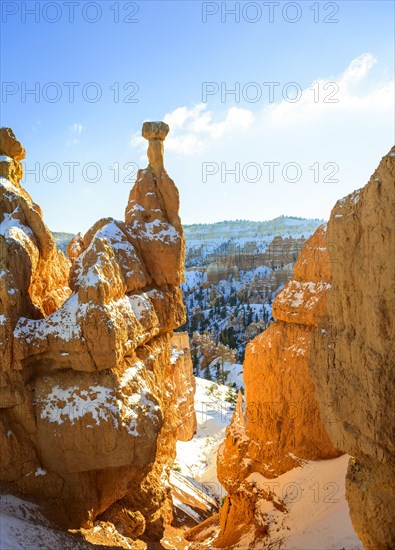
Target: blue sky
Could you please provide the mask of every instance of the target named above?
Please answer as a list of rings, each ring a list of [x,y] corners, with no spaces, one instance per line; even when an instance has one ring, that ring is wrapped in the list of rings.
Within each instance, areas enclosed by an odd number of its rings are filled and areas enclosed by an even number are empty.
[[[2,77],[1,125],[11,126],[27,150],[25,187],[41,206],[50,229],[75,232],[88,229],[100,216],[122,217],[136,168],[145,166],[145,144],[139,137],[143,120],[166,120],[172,129],[165,143],[166,168],[179,187],[183,223],[208,222],[229,219],[270,219],[281,214],[327,218],[336,200],[366,183],[377,164],[393,143],[393,85],[394,7],[391,1],[301,2],[272,2],[272,23],[267,2],[144,1],[140,2],[74,2],[74,21],[70,21],[70,2],[26,2],[26,8],[36,13],[24,13],[23,2],[2,1],[1,69]],[[239,97],[225,92],[232,89],[239,90]],[[224,11],[236,9],[236,16]],[[36,95],[24,91],[36,88]],[[204,97],[203,90],[213,92]]]

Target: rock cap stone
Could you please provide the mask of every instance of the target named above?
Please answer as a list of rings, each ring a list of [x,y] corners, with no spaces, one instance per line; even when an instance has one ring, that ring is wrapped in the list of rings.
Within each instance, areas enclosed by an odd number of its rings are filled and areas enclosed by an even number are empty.
[[[12,158],[19,161],[25,158],[25,149],[21,144],[16,138],[11,128],[1,127],[0,130],[0,155]]]
[[[161,121],[160,122],[156,121],[150,122],[144,122],[142,129],[142,135],[145,139],[150,140],[157,140],[164,141],[166,137],[169,132],[169,126],[165,123]]]

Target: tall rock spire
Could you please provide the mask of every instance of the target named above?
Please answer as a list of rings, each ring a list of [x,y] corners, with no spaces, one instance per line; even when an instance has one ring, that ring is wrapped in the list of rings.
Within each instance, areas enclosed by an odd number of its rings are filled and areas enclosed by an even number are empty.
[[[142,136],[149,141],[147,156],[148,154],[149,166],[158,179],[164,170],[164,147],[163,142],[169,132],[169,126],[163,122],[144,122],[142,130]]]
[[[39,209],[23,189],[5,166],[0,183],[0,248],[4,249],[0,261],[0,380],[2,390],[0,428],[0,482],[9,484],[9,490],[46,503],[51,499],[51,509],[59,522],[70,527],[91,527],[98,516],[113,524],[130,538],[143,534],[160,540],[164,526],[172,522],[172,505],[168,481],[176,451],[176,440],[181,421],[176,383],[181,377],[186,386],[192,378],[192,364],[179,365],[171,361],[171,331],[185,322],[185,310],[179,285],[183,275],[185,243],[178,211],[179,199],[177,188],[163,168],[163,140],[169,129],[164,123],[152,123],[143,130],[149,138],[149,169],[140,170],[131,194],[124,221],[104,218],[72,243],[70,287],[62,288],[71,264],[56,247]],[[23,157],[24,150],[9,128],[0,132],[3,165]]]

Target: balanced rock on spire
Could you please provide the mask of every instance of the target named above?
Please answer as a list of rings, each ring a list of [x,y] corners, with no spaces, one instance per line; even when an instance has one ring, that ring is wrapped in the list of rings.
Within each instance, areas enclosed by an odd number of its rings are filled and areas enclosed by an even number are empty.
[[[142,135],[149,140],[148,152],[149,164],[147,168],[138,171],[136,182],[130,194],[125,216],[126,222],[133,232],[139,239],[141,254],[145,264],[150,264],[150,274],[155,285],[178,285],[183,282],[184,275],[183,268],[185,257],[185,244],[183,230],[179,216],[179,194],[174,182],[168,175],[163,165],[163,142],[169,130],[167,124],[160,122],[146,122],[143,126]]]
[[[144,122],[142,130],[142,136],[149,141],[148,151],[147,153],[150,165],[150,167],[158,178],[164,170],[164,148],[163,143],[169,131],[169,126],[163,122]]]
[[[176,452],[175,445],[181,422],[176,381],[188,385],[193,373],[179,373],[178,369],[192,368],[190,363],[171,361],[171,332],[185,321],[185,310],[179,285],[183,276],[185,245],[181,223],[178,215],[179,199],[177,188],[163,168],[163,140],[169,128],[162,123],[145,126],[154,144],[149,146],[150,164],[146,170],[140,170],[126,210],[126,222],[104,217],[82,236],[78,235],[69,249],[71,264],[56,248],[51,234],[43,222],[40,210],[7,168],[0,179],[0,306],[0,379],[3,397],[0,403],[0,482],[7,485],[9,491],[48,504],[56,520],[69,527],[90,528],[97,519],[112,523],[129,537],[147,536],[159,541],[164,525],[172,523],[172,505],[168,480]],[[0,132],[2,153],[17,163],[25,151],[9,128]],[[65,286],[70,269],[69,286]],[[193,386],[190,395],[193,404]]]

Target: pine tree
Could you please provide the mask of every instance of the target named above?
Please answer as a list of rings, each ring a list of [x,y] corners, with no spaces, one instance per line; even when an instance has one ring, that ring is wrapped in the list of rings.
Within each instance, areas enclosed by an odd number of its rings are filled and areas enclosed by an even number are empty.
[[[204,371],[204,378],[207,380],[212,381],[212,376],[211,374],[209,365],[207,365]]]
[[[235,389],[231,386],[230,386],[226,394],[225,399],[228,402],[234,405],[237,401],[237,393]]]

